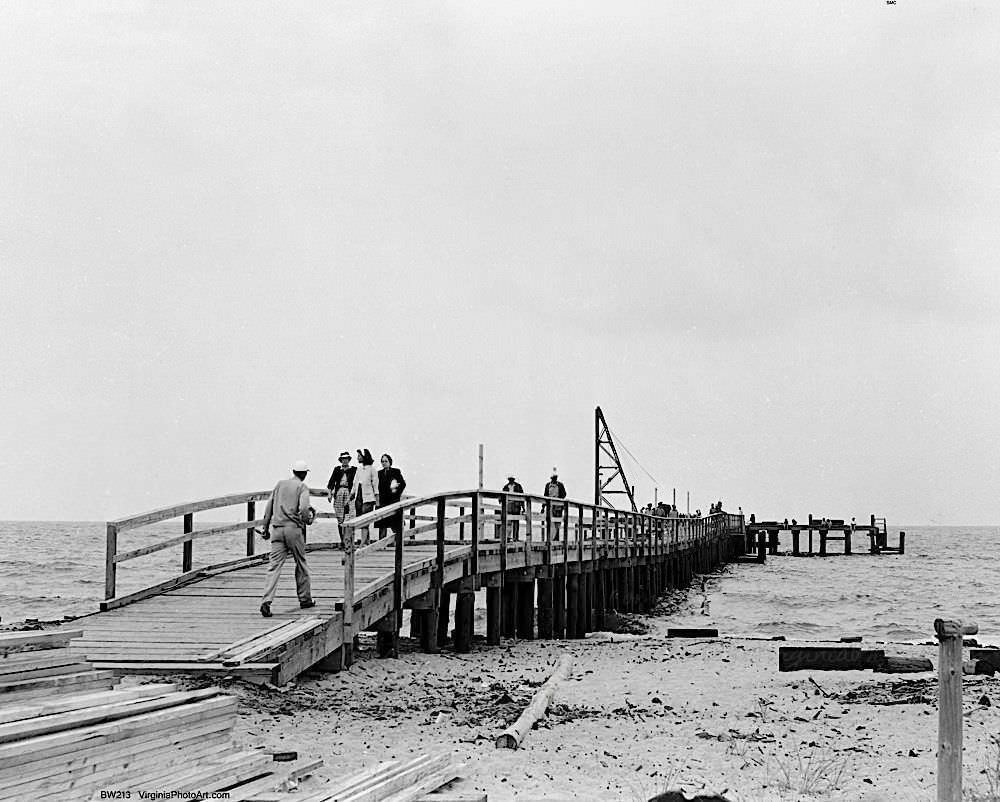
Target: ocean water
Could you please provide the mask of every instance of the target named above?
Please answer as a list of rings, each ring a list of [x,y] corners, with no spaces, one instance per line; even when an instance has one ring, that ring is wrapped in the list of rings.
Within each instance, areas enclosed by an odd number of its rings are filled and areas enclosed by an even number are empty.
[[[766,565],[735,564],[697,580],[676,617],[677,624],[713,625],[725,633],[796,639],[820,639],[854,635],[889,641],[921,641],[933,638],[933,620],[943,616],[978,622],[980,642],[1000,644],[1000,566],[995,550],[1000,544],[1000,527],[903,527],[907,533],[907,554],[872,556],[863,551],[850,556],[813,557],[769,556]],[[94,612],[103,596],[105,532],[102,522],[0,522],[0,615],[3,625],[28,619],[51,620]],[[117,592],[126,593],[162,581],[180,572],[180,545],[120,565]],[[238,558],[246,553],[243,532],[195,541],[193,558],[196,566]],[[175,521],[120,535],[119,550],[129,550],[180,533]],[[310,529],[311,541],[334,540],[334,529],[328,521]],[[790,535],[784,535],[781,550],[790,550]],[[898,529],[890,528],[890,542],[894,542]],[[266,546],[257,538],[258,551]]]

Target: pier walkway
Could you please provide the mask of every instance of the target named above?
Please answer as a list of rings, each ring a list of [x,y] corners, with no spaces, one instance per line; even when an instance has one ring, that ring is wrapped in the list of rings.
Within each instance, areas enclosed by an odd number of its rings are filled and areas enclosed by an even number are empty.
[[[218,673],[281,685],[307,669],[339,670],[352,664],[354,636],[362,630],[376,631],[379,656],[395,655],[404,609],[411,610],[411,632],[427,651],[436,651],[446,639],[454,597],[454,649],[467,652],[473,636],[475,592],[486,588],[486,643],[499,644],[501,637],[574,638],[603,627],[605,613],[647,610],[665,588],[686,585],[695,571],[705,571],[741,552],[747,535],[742,516],[720,513],[697,519],[662,518],[567,500],[554,502],[537,496],[473,490],[407,499],[350,521],[351,528],[370,526],[377,537],[379,520],[401,510],[405,529],[358,550],[323,541],[307,544],[315,608],[300,610],[289,565],[269,619],[258,612],[268,554],[256,552],[256,504],[269,498],[270,491],[250,492],[186,504],[107,523],[105,599],[99,612],[73,622],[85,634],[72,645],[97,667],[120,673]],[[174,578],[133,594],[115,595],[120,565],[171,547],[181,550],[181,572]],[[205,538],[229,539],[240,556],[226,562],[195,568],[194,544]],[[180,534],[122,552],[119,542],[147,526],[177,520]],[[195,530],[194,516],[238,507],[247,520]],[[521,513],[507,513],[511,501],[520,503]]]

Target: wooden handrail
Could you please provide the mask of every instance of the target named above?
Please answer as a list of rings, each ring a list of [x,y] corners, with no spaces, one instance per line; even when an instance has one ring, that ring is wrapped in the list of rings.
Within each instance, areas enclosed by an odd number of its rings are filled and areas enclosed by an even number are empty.
[[[654,547],[656,530],[669,526],[670,544],[697,541],[716,531],[716,525],[738,526],[741,516],[729,513],[717,513],[699,518],[666,518],[640,512],[622,511],[568,498],[554,499],[540,495],[483,489],[467,489],[407,498],[344,522],[347,531],[373,524],[397,513],[411,511],[411,527],[416,519],[412,514],[420,506],[436,505],[435,515],[418,517],[435,523],[406,530],[410,537],[434,530],[436,540],[443,540],[443,528],[467,521],[473,522],[474,540],[478,545],[487,516],[494,525],[507,519],[507,504],[512,500],[523,502],[525,510],[514,519],[526,518],[525,539],[530,542],[532,521],[544,522],[547,550],[551,550],[552,509],[562,507],[562,538],[567,544],[562,556],[567,560],[572,545],[575,560],[581,559],[586,541],[595,547],[598,540],[598,520],[606,521],[612,511],[615,515],[615,550]],[[272,490],[239,493],[175,505],[108,522],[107,531],[105,599],[115,598],[117,564],[179,545],[183,546],[185,569],[190,569],[191,545],[194,540],[235,532],[247,532],[247,553],[252,555],[253,530],[264,523],[261,517],[194,531],[191,523],[194,513],[246,504],[250,513],[256,502],[268,500]],[[118,552],[118,534],[175,518],[184,518],[187,532],[125,552]],[[475,509],[474,514],[463,514],[449,519],[446,509],[456,505]],[[310,488],[310,497],[328,497],[329,491],[324,488]],[[353,562],[354,552],[352,548],[346,561]],[[328,518],[333,515],[324,511],[319,517]],[[505,526],[500,541],[507,540]],[[585,519],[586,511],[590,512],[590,524]],[[608,539],[606,533],[601,538],[602,544]],[[443,516],[442,527],[436,522]]]

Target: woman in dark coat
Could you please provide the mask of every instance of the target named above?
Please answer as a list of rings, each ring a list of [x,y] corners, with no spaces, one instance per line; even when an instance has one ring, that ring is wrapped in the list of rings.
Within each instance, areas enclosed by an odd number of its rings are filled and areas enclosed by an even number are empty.
[[[388,454],[383,454],[381,458],[382,469],[378,471],[379,508],[396,503],[401,499],[406,483],[400,470],[392,466],[392,457]],[[395,534],[402,531],[403,514],[401,510],[388,517],[382,519],[377,523],[380,529],[390,528]]]

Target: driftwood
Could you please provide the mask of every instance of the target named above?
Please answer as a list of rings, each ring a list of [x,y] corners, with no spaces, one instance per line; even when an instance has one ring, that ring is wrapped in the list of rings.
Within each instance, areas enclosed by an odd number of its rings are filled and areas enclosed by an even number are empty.
[[[559,660],[551,676],[535,694],[528,706],[517,720],[496,738],[496,747],[514,749],[518,748],[526,734],[539,719],[543,717],[554,696],[555,690],[559,682],[568,676],[573,659],[568,655],[564,655]]]
[[[886,656],[873,667],[873,670],[878,673],[916,673],[933,671],[933,666],[932,661],[928,658],[896,656]]]

